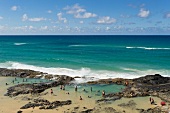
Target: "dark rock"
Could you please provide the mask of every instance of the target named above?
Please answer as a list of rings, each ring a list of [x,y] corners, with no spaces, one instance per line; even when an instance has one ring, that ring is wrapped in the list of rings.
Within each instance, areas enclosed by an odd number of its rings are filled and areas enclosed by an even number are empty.
[[[71,100],[63,101],[55,101],[50,103],[48,100],[42,99],[34,99],[34,102],[36,103],[29,103],[20,108],[21,109],[27,109],[33,107],[31,108],[38,107],[40,108],[38,109],[54,109],[60,106],[67,105],[69,105],[73,102]]]
[[[152,108],[146,109],[148,110],[142,110],[144,109],[140,110],[140,113],[162,113],[161,109],[158,105],[158,107]]]
[[[134,79],[133,81],[137,83],[143,83],[141,84],[145,83],[144,84],[152,85],[165,84],[170,82],[170,78],[168,77],[164,77],[158,74],[154,74],[156,75],[149,75],[142,77]]]
[[[118,106],[123,107],[127,107],[132,108],[132,109],[136,107],[136,103],[132,100],[131,100],[127,103],[123,103],[118,105]]]
[[[41,104],[31,103],[29,103],[25,105],[20,108],[21,109],[27,109],[32,107],[33,108],[41,106]]]
[[[18,111],[17,112],[17,113],[21,113],[24,112],[20,110]]]
[[[74,107],[74,111],[75,110],[79,109],[79,107]]]
[[[105,110],[103,111],[106,111],[106,113],[113,113],[117,111],[113,108],[111,107],[107,107],[103,109]]]
[[[96,100],[96,103],[102,102],[115,101],[121,99],[121,97],[119,96],[114,96],[110,98],[105,98],[98,100]]]
[[[93,109],[88,109],[86,110],[79,112],[81,113],[92,113]]]

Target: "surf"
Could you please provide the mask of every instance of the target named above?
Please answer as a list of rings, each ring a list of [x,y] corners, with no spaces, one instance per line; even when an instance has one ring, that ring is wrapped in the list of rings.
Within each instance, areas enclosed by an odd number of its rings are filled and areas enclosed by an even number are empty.
[[[99,70],[95,70],[88,68],[80,67],[82,68],[76,69],[65,68],[55,67],[43,67],[31,65],[26,64],[18,62],[8,61],[9,62],[0,63],[0,68],[15,69],[25,69],[37,71],[54,75],[65,75],[73,77],[81,77],[79,78],[75,78],[76,81],[75,82],[79,83],[83,83],[89,81],[97,80],[101,79],[118,78],[126,78],[130,79],[139,77],[151,74],[160,74],[164,76],[166,76],[170,75],[170,71],[168,70],[155,70],[151,69],[145,70],[140,70],[123,67],[122,68],[121,67],[122,71],[117,71]]]

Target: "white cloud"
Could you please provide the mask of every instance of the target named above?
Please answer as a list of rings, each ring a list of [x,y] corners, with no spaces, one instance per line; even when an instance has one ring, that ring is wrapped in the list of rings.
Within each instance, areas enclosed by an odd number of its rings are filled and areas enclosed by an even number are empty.
[[[149,10],[144,10],[146,9],[141,8],[139,13],[138,16],[142,18],[145,18],[149,16],[150,12]]]
[[[85,21],[80,21],[80,24],[83,24],[84,22]]]
[[[97,23],[100,24],[112,24],[116,22],[116,19],[115,18],[111,18],[108,16],[104,16],[106,17],[102,17],[97,20]]]
[[[4,19],[2,18],[4,17],[0,16],[0,20]]]
[[[170,12],[165,14],[165,18],[170,18]]]
[[[59,21],[64,21],[62,22],[67,23],[67,19],[62,17],[62,13],[58,13],[57,16]]]
[[[110,30],[110,27],[106,27],[106,31]]]
[[[41,26],[41,28],[39,29],[43,30],[47,30],[48,28],[48,26]]]
[[[28,18],[27,14],[24,14],[22,17],[22,21],[26,21],[29,20],[27,21],[37,22],[46,20],[47,19],[42,17],[40,18]]]
[[[63,9],[68,11],[65,13],[74,15],[75,18],[90,18],[98,16],[97,15],[93,13],[87,12],[86,9],[85,9],[80,6],[78,5],[80,4],[76,4],[72,6],[68,6]]]
[[[22,17],[22,21],[24,21],[28,20],[28,18],[27,14],[24,14]]]
[[[89,13],[85,12],[85,13],[81,15],[79,12],[78,14],[73,17],[77,18],[89,18],[96,17],[98,15],[91,13]]]
[[[11,10],[15,11],[19,8],[17,6],[13,6],[12,5]]]
[[[49,13],[52,13],[52,11],[50,10],[46,11]]]
[[[29,21],[37,22],[42,21],[47,19],[40,17],[42,18],[29,18]]]
[[[1,26],[0,24],[0,30],[2,30],[6,27],[5,26]]]
[[[29,26],[29,28],[30,30],[34,28],[33,26]]]

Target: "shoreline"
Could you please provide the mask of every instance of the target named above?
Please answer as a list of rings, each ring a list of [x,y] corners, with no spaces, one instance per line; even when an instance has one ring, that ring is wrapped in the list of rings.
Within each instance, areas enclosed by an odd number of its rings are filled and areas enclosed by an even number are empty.
[[[9,92],[9,87],[17,88],[17,85],[13,86],[14,84],[5,85],[5,81],[8,77],[0,77],[2,89],[0,93],[0,98],[2,99],[2,103],[3,108],[1,110],[8,108],[8,106],[12,104],[14,105],[10,112],[16,112],[21,110],[24,113],[28,113],[33,112],[37,113],[41,111],[42,113],[47,111],[52,113],[57,111],[60,112],[93,112],[100,111],[104,112],[105,111],[110,112],[116,111],[129,113],[133,111],[135,113],[143,113],[147,110],[154,110],[157,106],[159,108],[155,110],[161,110],[164,109],[170,105],[170,100],[166,99],[170,97],[170,91],[168,88],[170,84],[170,77],[163,77],[157,74],[151,75],[134,79],[125,79],[121,78],[111,79],[104,79],[96,81],[92,81],[85,84],[112,84],[123,85],[126,87],[122,91],[115,93],[107,93],[104,97],[100,96],[97,99],[97,103],[95,98],[88,98],[88,94],[91,92],[85,93],[83,91],[75,92],[74,89],[70,90],[69,91],[70,94],[68,95],[68,90],[62,91],[59,88],[60,85],[65,85],[70,83],[74,78],[63,75],[58,75],[57,84],[52,82],[47,84],[46,89],[43,85],[41,91],[37,93],[39,95],[32,95],[28,92],[26,92],[27,88],[31,88],[23,82],[21,88],[21,84],[19,90],[23,91],[22,88],[24,88],[24,93],[22,92],[16,95],[8,95],[4,96],[3,94],[8,90]],[[38,98],[50,101],[51,103],[55,101],[64,101],[71,100],[71,105],[64,105],[61,107],[57,107],[53,109],[48,109],[42,110],[38,109],[43,106],[33,108],[23,109],[19,109],[24,105],[28,104],[30,102],[36,104],[33,99],[37,99]],[[37,78],[36,74],[37,75],[44,74],[44,73],[28,70],[12,70],[4,69],[3,73],[1,72],[1,76],[7,74],[9,76],[25,78]],[[149,101],[149,96],[151,95],[153,97],[157,105],[151,105]],[[168,104],[165,106],[160,106],[160,102],[164,101]],[[53,89],[54,95],[50,95],[50,91],[51,87]],[[44,83],[33,83],[33,85],[42,85]],[[46,74],[46,78],[50,79],[50,75]],[[82,95],[83,100],[78,99]],[[143,108],[140,105],[142,102]],[[41,87],[37,87],[38,90]],[[18,91],[18,90],[12,92]],[[52,104],[55,105],[57,104]]]

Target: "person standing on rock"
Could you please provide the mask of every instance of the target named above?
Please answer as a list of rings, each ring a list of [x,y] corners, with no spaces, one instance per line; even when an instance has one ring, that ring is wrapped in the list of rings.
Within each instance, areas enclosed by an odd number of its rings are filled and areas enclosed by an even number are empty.
[[[91,88],[91,93],[92,91],[92,86]]]
[[[80,100],[83,100],[81,96],[80,95]]]
[[[102,94],[103,98],[105,95],[105,91],[103,89]]]
[[[53,95],[53,90],[51,88],[51,95]]]
[[[60,90],[62,90],[62,85],[60,85]]]
[[[77,86],[76,84],[75,90],[77,93]]]

